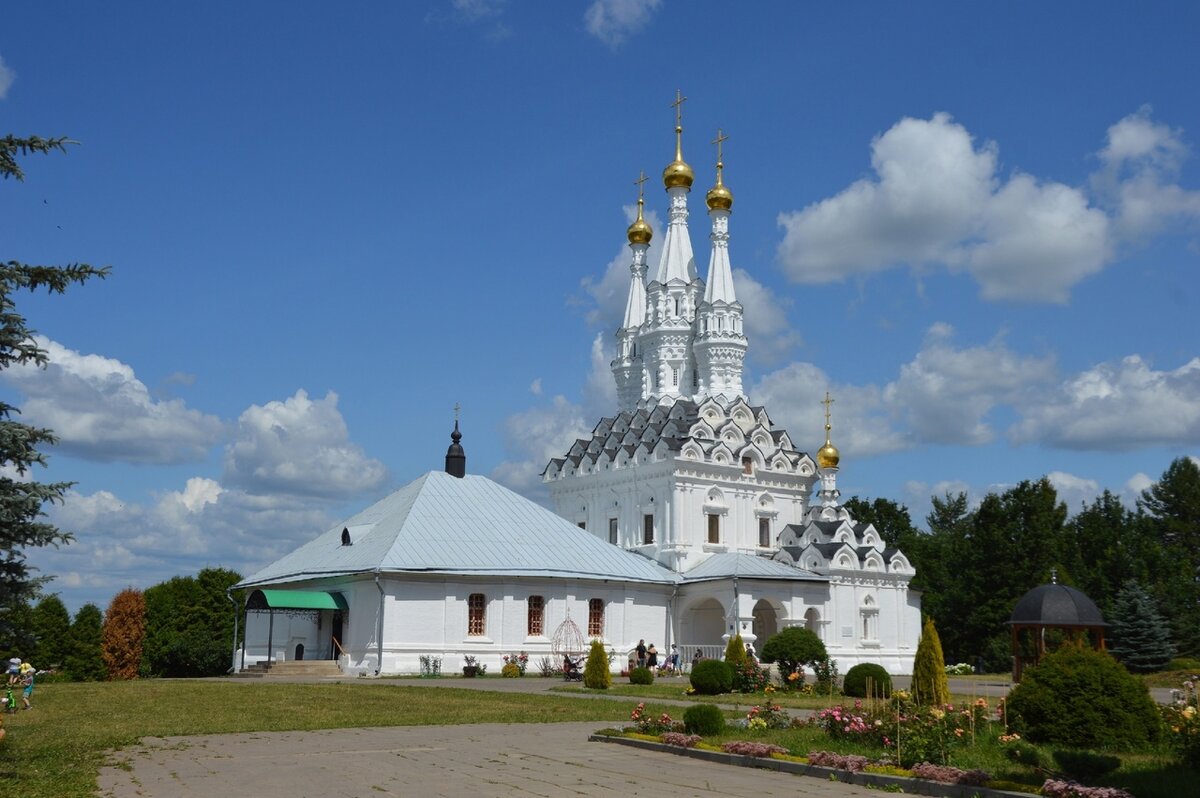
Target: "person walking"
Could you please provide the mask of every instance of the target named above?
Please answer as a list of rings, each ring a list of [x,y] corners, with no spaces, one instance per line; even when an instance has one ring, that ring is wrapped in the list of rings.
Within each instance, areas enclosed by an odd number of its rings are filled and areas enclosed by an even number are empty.
[[[23,688],[22,693],[23,708],[26,710],[31,710],[31,697],[33,690],[36,670],[30,663],[26,662],[21,665],[21,683]]]
[[[652,642],[647,649],[647,660],[646,667],[653,671],[657,669],[658,665],[658,653],[656,648]]]
[[[637,667],[646,667],[647,649],[644,639],[639,639],[639,642],[636,648],[637,660]]]

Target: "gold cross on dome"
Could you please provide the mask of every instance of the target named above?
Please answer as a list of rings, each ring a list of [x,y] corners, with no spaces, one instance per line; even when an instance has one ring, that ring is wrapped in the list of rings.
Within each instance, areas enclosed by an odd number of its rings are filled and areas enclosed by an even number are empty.
[[[827,390],[824,401],[819,402],[825,406],[825,416],[826,430],[830,429],[830,406],[835,402],[831,397],[829,392]]]
[[[688,98],[682,95],[680,90],[677,89],[677,96],[675,101],[671,105],[676,109],[676,126],[681,127],[681,113],[682,105]]]
[[[644,184],[648,179],[642,170],[639,174],[639,179],[633,181],[639,188],[639,201],[642,201],[644,197]]]
[[[717,145],[717,160],[719,164],[722,160],[722,146],[723,142],[729,140],[728,136],[724,135],[722,130],[718,128],[718,133],[716,138],[711,143]]]

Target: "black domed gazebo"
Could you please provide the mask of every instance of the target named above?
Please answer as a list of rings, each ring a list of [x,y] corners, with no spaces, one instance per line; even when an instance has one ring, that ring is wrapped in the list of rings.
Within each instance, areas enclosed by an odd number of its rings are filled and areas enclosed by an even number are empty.
[[[1052,575],[1052,582],[1032,589],[1017,601],[1008,624],[1011,628],[1013,660],[1012,679],[1019,683],[1023,669],[1037,664],[1047,651],[1056,648],[1055,644],[1068,640],[1080,642],[1086,640],[1096,651],[1105,649],[1104,630],[1108,626],[1095,603],[1079,590],[1058,583]],[[1047,630],[1052,630],[1051,640],[1047,641]]]

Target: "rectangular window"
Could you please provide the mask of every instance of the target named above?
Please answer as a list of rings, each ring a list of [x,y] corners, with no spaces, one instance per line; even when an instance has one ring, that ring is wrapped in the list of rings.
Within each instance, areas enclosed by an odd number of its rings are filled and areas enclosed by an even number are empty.
[[[679,382],[679,369],[672,367],[672,386],[674,387],[678,386]]]
[[[707,533],[708,543],[715,544],[720,543],[720,528],[719,515],[715,514],[707,514]]]
[[[753,474],[753,463],[751,457],[746,456],[741,458],[741,462],[743,470],[743,473],[748,475]]]
[[[759,518],[759,546],[764,548],[769,547],[771,543],[770,526],[770,520],[767,518]]]
[[[485,596],[481,593],[474,593],[469,595],[468,604],[468,636],[483,636],[485,633]]]
[[[643,544],[654,544],[654,514],[645,514],[643,517]]]
[[[608,531],[610,544],[616,545],[618,542],[618,519],[614,518],[610,518]]]
[[[544,600],[542,596],[530,596],[527,602],[528,610],[527,633],[530,636],[540,636],[544,634]]]
[[[602,638],[604,631],[604,603],[602,599],[597,598],[589,599],[588,628],[588,634],[589,638]]]

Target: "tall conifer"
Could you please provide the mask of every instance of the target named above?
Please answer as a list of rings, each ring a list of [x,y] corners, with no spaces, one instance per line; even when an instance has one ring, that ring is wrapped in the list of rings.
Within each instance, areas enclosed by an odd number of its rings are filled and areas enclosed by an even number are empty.
[[[915,656],[911,686],[913,699],[916,703],[937,706],[949,703],[950,697],[942,650],[940,640],[932,618],[927,617]]]

